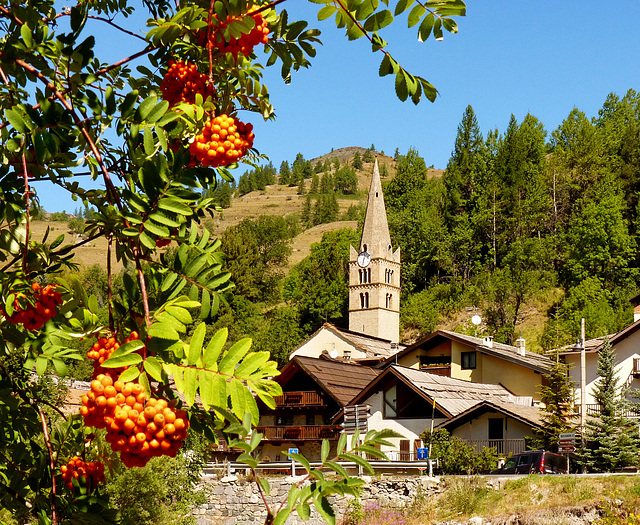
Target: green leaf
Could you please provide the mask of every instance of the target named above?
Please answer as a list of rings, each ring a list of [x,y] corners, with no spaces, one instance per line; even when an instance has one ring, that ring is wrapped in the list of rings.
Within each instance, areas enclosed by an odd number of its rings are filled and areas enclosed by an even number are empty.
[[[110,357],[112,358],[130,354],[145,347],[145,342],[138,340],[132,340],[122,345],[113,352]]]
[[[443,40],[442,21],[442,18],[437,18],[435,21],[433,29],[433,33],[434,37],[437,41],[439,41]]]
[[[11,125],[14,129],[20,133],[25,134],[29,133],[29,128],[26,122],[23,117],[17,109],[7,109],[4,114],[7,120]]]
[[[157,358],[153,356],[149,356],[144,362],[144,369],[155,381],[162,382],[163,380],[162,370],[162,366],[160,362]]]
[[[139,377],[140,373],[139,369],[136,367],[130,367],[120,374],[119,379],[120,380],[124,382],[128,382],[133,381]]]
[[[408,94],[407,84],[405,75],[403,70],[401,70],[396,74],[395,85],[396,93],[398,97],[401,101],[406,101]]]
[[[387,26],[392,23],[394,19],[392,13],[388,9],[383,11],[377,12],[372,15],[364,22],[363,26],[366,31],[377,31]]]
[[[193,405],[195,401],[195,397],[198,384],[198,370],[194,368],[186,368],[184,371],[184,392],[185,402],[189,407]]]
[[[166,197],[161,199],[158,203],[158,207],[165,210],[170,211],[179,215],[188,216],[192,215],[192,209],[188,206],[182,202],[172,198]]]
[[[454,19],[448,18],[442,18],[442,24],[445,29],[449,32],[453,34],[457,33],[458,31],[458,26]]]
[[[273,523],[275,525],[284,525],[286,522],[292,510],[288,508],[284,508],[278,512],[275,517]]]
[[[328,500],[325,496],[322,495],[314,499],[314,506],[318,512],[322,517],[327,524],[331,525],[335,525],[336,521],[336,517],[334,512]]]
[[[421,43],[427,40],[431,34],[435,19],[434,15],[431,13],[426,16],[419,27],[418,38]]]
[[[203,356],[203,364],[205,368],[211,368],[216,363],[221,352],[228,338],[228,330],[226,327],[217,331],[208,343]]]
[[[144,121],[149,114],[151,113],[152,109],[156,106],[157,100],[156,95],[151,95],[145,99],[138,107],[136,114],[136,120],[139,122]]]
[[[252,339],[246,338],[238,341],[225,353],[221,361],[220,361],[218,369],[221,374],[232,375],[236,366],[249,350],[252,344]]]
[[[236,369],[234,375],[237,377],[245,379],[252,375],[256,371],[264,367],[264,366],[270,357],[270,353],[267,351],[258,352],[252,353],[244,359]]]
[[[146,122],[151,124],[157,122],[166,113],[169,108],[169,101],[163,100],[155,106],[148,114],[145,119]]]
[[[415,0],[399,0],[397,4],[394,13],[395,17],[396,16],[402,13],[407,9],[413,4]]]
[[[322,21],[327,19],[331,17],[338,10],[335,6],[331,4],[328,4],[319,10],[317,17],[319,21]]]
[[[45,374],[49,361],[45,356],[41,355],[39,355],[36,359],[36,371],[37,375],[41,376]]]
[[[21,26],[20,33],[22,38],[27,48],[31,48],[33,45],[33,41],[32,34],[31,30],[27,24],[26,23]]]
[[[305,502],[302,502],[297,505],[296,510],[300,518],[305,521],[309,519],[310,515],[311,509],[309,504]]]
[[[412,27],[418,23],[422,17],[426,13],[426,9],[421,4],[417,4],[419,5],[414,6],[411,11],[408,17],[408,27]]]
[[[329,468],[339,474],[345,478],[349,477],[347,472],[346,469],[339,464],[335,462],[331,461],[326,461],[322,463],[324,467]]]
[[[344,434],[341,434],[338,441],[336,454],[339,456],[344,452],[347,441],[347,434],[342,433]]]
[[[155,143],[152,130],[148,127],[145,126],[144,129],[143,140],[144,150],[147,157],[151,157],[155,151]]]
[[[328,440],[327,439],[323,439],[321,449],[321,462],[323,463],[327,460],[330,450],[330,444]]]
[[[170,305],[165,308],[165,312],[169,314],[181,323],[186,324],[190,324],[194,321],[189,311],[185,308],[178,306],[174,305]]]
[[[144,231],[140,231],[138,237],[141,243],[147,248],[153,251],[156,247],[156,240]]]
[[[373,474],[374,470],[371,466],[367,460],[356,454],[348,453],[342,453],[339,458],[352,461],[366,470],[371,474]]]
[[[119,368],[123,367],[136,365],[142,362],[142,356],[136,353],[124,355],[117,357],[111,357],[102,363],[102,366],[106,368]]]
[[[169,340],[180,340],[180,336],[178,332],[173,328],[165,323],[156,322],[151,325],[148,331],[149,336]]]
[[[200,358],[202,353],[202,349],[206,332],[206,324],[203,322],[198,325],[194,331],[189,344],[189,348],[187,354],[187,363],[192,366],[196,364]]]

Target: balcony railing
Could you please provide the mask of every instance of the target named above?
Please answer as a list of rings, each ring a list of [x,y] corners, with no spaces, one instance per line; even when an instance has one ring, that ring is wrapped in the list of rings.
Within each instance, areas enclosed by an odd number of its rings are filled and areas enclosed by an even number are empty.
[[[478,453],[484,448],[489,448],[491,447],[496,448],[498,454],[507,456],[511,454],[517,454],[525,451],[526,449],[525,439],[524,438],[520,439],[474,440],[465,440],[466,443],[474,447]]]
[[[342,430],[342,426],[332,425],[314,425],[312,426],[272,426],[258,427],[257,431],[264,434],[264,440],[269,441],[303,441],[307,440],[338,439]]]
[[[594,417],[600,415],[601,411],[601,406],[598,404],[586,404],[586,415]],[[640,418],[640,414],[638,411],[631,409],[627,408],[620,411],[619,416],[629,418]]]
[[[325,404],[321,395],[315,391],[295,391],[293,392],[285,392],[281,395],[275,397],[276,406],[281,407],[317,406],[321,406]]]
[[[632,374],[635,378],[636,377],[640,376],[640,358],[634,358],[633,361],[633,367]]]

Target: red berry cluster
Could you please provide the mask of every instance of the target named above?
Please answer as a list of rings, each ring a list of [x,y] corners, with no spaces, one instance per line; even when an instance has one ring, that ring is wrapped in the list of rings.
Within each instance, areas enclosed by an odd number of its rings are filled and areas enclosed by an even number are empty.
[[[266,44],[270,30],[267,24],[260,13],[251,14],[229,17],[224,21],[219,21],[218,25],[212,32],[207,46],[216,49],[223,53],[231,53],[236,59],[240,52],[245,56],[249,56],[255,46],[261,43]],[[227,42],[222,31],[233,22],[239,20],[243,20],[244,16],[250,16],[255,20],[255,25],[249,33],[244,33],[238,38],[231,36]]]
[[[246,154],[253,145],[254,135],[252,131],[253,127],[250,123],[246,124],[226,114],[222,114],[207,122],[201,132],[190,145],[189,149],[192,156],[196,158],[205,166],[215,167],[220,166],[226,166],[235,162]]]
[[[40,330],[44,325],[48,321],[56,315],[58,306],[62,304],[62,295],[54,289],[58,285],[48,285],[43,288],[35,281],[31,286],[33,293],[29,299],[22,293],[17,294],[14,300],[14,313],[10,316],[5,314],[7,320],[14,324],[21,324],[28,330]]]
[[[213,89],[207,90],[207,77],[205,74],[198,72],[196,64],[180,61],[168,60],[169,67],[160,87],[162,92],[163,98],[168,101],[171,106],[173,106],[180,102],[195,103],[196,94],[200,93],[205,99],[208,92],[213,92]]]
[[[88,463],[77,456],[75,456],[69,460],[67,464],[61,466],[60,469],[66,486],[69,490],[73,490],[73,486],[72,479],[84,478],[86,484],[89,492],[99,484],[105,482],[105,477],[104,473],[105,469],[103,463],[98,461]]]
[[[99,374],[91,384],[91,391],[83,397],[80,412],[87,425],[107,429],[106,439],[114,451],[120,452],[121,459],[126,467],[145,466],[151,457],[166,455],[174,457],[185,439],[189,425],[186,412],[170,407],[165,399],[147,398],[143,386],[137,383],[125,383],[121,381],[114,381],[109,374]]]
[[[101,366],[103,362],[107,360],[120,345],[114,336],[105,337],[103,336],[97,339],[87,354],[88,358],[94,361],[94,372],[92,376],[94,378],[99,374],[110,373],[118,375],[125,369],[106,369]],[[139,334],[134,331],[125,339],[125,343],[139,339]]]

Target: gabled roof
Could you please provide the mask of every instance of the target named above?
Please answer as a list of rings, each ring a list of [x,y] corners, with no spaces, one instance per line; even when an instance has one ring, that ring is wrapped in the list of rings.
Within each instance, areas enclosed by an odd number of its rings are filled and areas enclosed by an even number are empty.
[[[438,330],[421,339],[403,350],[385,360],[380,366],[387,365],[409,354],[415,350],[421,348],[428,349],[436,346],[447,340],[456,341],[467,345],[484,354],[493,356],[525,367],[541,373],[546,373],[551,369],[552,361],[546,356],[534,353],[523,349],[524,355],[522,355],[517,347],[493,341],[489,343],[484,339],[476,337],[445,330]]]
[[[325,323],[308,338],[295,348],[291,353],[293,353],[312,339],[322,331],[327,330],[331,332],[341,339],[357,348],[361,351],[366,354],[367,359],[377,358],[380,359],[385,359],[404,349],[404,345],[393,344],[390,340],[368,335],[361,333],[339,328],[330,323]]]
[[[436,425],[436,429],[444,428],[448,430],[459,426],[477,418],[488,412],[498,412],[517,420],[528,426],[535,428],[542,428],[541,410],[537,407],[531,406],[527,406],[495,400],[485,400],[471,407],[448,420]]]
[[[284,385],[296,372],[301,371],[307,375],[327,394],[340,406],[344,406],[381,372],[366,366],[304,356],[296,356],[284,366],[276,380],[279,384]]]
[[[515,396],[501,385],[476,383],[432,374],[425,371],[408,368],[395,365],[391,365],[369,384],[352,400],[350,404],[360,404],[376,390],[379,384],[391,375],[401,381],[430,403],[435,402],[436,407],[450,418],[485,400],[501,401],[505,403],[516,403],[524,405],[531,405],[532,397]]]
[[[607,338],[613,347],[614,346],[630,336],[640,329],[640,320],[638,320],[617,333],[588,340],[585,341],[585,352],[590,353],[597,353],[604,345]],[[568,345],[558,349],[561,356],[562,355],[580,353],[581,349],[575,345]]]

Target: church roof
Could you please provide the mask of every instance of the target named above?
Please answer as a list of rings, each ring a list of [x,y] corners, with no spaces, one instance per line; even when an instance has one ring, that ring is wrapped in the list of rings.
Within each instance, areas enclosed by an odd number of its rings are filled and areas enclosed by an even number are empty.
[[[348,330],[338,328],[334,325],[330,323],[325,323],[322,328],[330,330],[343,339],[351,343],[366,354],[367,358],[379,358],[380,360],[388,358],[405,348],[404,345],[397,344],[393,344],[390,340]]]
[[[387,219],[386,209],[382,191],[382,187],[377,159],[376,158],[374,165],[372,177],[362,235],[360,248],[363,249],[364,245],[370,246],[377,245],[386,247],[391,245],[391,241]]]

